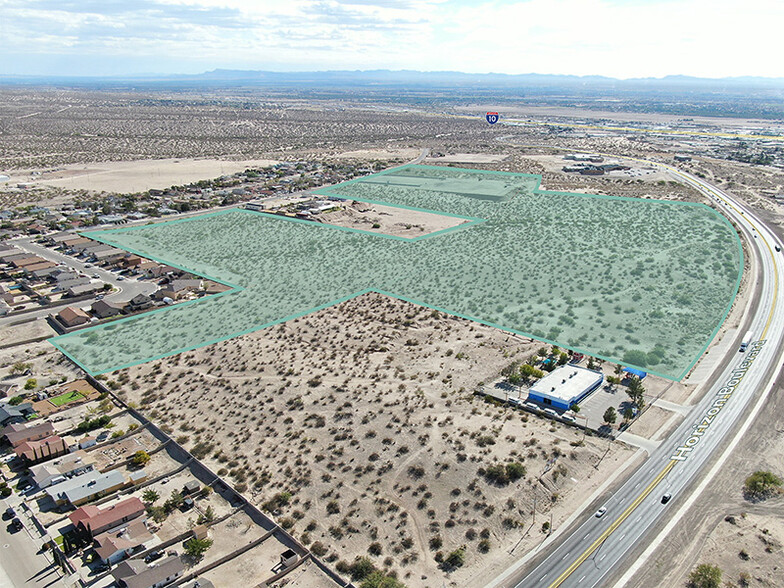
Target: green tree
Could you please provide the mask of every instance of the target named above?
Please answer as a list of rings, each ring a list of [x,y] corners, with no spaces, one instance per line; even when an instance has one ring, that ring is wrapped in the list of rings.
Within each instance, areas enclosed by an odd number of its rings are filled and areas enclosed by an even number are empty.
[[[147,452],[143,450],[138,450],[134,455],[132,459],[132,463],[137,466],[143,466],[147,464],[151,460],[151,456]]]
[[[360,588],[405,588],[405,585],[395,578],[385,575],[382,571],[376,570],[364,579],[360,585]]]
[[[531,379],[538,379],[543,377],[544,375],[543,371],[538,369],[531,365],[526,364],[521,367],[520,372],[526,381],[528,381]]]
[[[213,544],[213,540],[208,538],[200,539],[193,537],[187,540],[184,544],[185,551],[188,555],[197,559],[200,559],[204,554]]]
[[[719,588],[721,584],[722,574],[722,570],[717,566],[709,564],[700,564],[690,573],[688,583],[689,588]]]
[[[162,523],[167,518],[167,513],[163,506],[148,506],[147,510],[150,516],[154,521],[158,523]]]
[[[200,524],[213,521],[215,517],[215,512],[212,506],[208,506],[204,513],[200,514],[197,519],[197,523]]]
[[[166,500],[163,506],[164,510],[168,513],[171,512],[177,508],[183,503],[184,499],[183,495],[178,491],[174,491],[170,496],[170,498]]]
[[[22,403],[24,399],[22,396],[14,396],[8,401],[9,405],[14,406],[18,405]]]
[[[635,376],[631,376],[629,380],[629,386],[628,384],[627,394],[637,407],[641,409],[644,405],[644,395],[646,391],[639,378]]]
[[[575,403],[570,406],[570,410],[576,414],[580,412],[580,406],[576,403]]]
[[[630,406],[626,406],[623,411],[622,415],[625,421],[628,422],[634,417],[634,411],[632,407]]]
[[[151,505],[155,503],[159,498],[159,493],[152,489],[149,489],[144,492],[142,496],[143,502]]]
[[[461,546],[461,547],[451,552],[445,559],[443,563],[443,567],[447,569],[451,569],[463,566],[465,562],[465,553],[466,549],[465,546]]]
[[[764,499],[780,491],[783,483],[781,478],[769,471],[758,470],[746,478],[744,485],[744,493],[747,499],[755,499],[759,500]]]
[[[616,411],[614,407],[610,406],[605,410],[603,417],[604,422],[610,425],[614,424],[617,419],[617,415]]]
[[[24,388],[26,390],[32,390],[36,388],[37,386],[37,381],[35,378],[31,378],[26,381]]]
[[[354,581],[359,581],[366,578],[376,571],[376,568],[370,559],[366,557],[358,557],[350,566],[348,571]]]

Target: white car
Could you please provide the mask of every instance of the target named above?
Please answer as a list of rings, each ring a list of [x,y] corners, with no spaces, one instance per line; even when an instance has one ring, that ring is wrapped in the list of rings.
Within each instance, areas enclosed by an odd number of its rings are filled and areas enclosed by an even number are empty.
[[[597,518],[600,518],[606,513],[607,509],[606,507],[601,507],[601,508],[597,510],[594,516]]]

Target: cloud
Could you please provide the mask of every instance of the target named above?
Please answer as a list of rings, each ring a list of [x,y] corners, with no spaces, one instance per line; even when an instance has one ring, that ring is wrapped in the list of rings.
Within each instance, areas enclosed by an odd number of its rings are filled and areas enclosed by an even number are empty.
[[[776,0],[622,0],[316,0],[0,0],[0,62],[6,74],[44,68],[51,55],[71,56],[69,73],[80,73],[79,65],[110,59],[133,74],[156,60],[169,71],[202,71],[218,67],[287,70],[383,68],[402,69],[593,74],[627,77],[658,76],[678,73],[709,76],[746,75],[784,76],[779,60],[779,28],[784,19],[784,4]]]

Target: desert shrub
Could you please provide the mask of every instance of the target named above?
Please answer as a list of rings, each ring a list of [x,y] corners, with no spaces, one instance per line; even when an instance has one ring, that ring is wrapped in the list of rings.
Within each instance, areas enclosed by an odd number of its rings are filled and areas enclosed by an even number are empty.
[[[722,573],[721,569],[717,566],[709,564],[699,564],[689,575],[688,584],[689,588],[719,588],[721,585]]]
[[[376,570],[364,579],[360,585],[360,588],[405,588],[405,585],[395,578],[391,576],[388,576],[381,571]]]
[[[354,581],[359,581],[364,579],[371,575],[376,569],[374,565],[370,559],[366,557],[359,557],[349,566],[348,573]]]
[[[327,547],[320,541],[316,541],[311,545],[310,550],[313,554],[319,557],[323,557],[328,551]]]
[[[758,470],[746,478],[744,485],[744,494],[747,499],[752,500],[762,500],[771,496],[781,491],[782,483],[782,479],[769,471]]]
[[[465,562],[465,546],[461,546],[461,547],[451,552],[444,560],[442,566],[445,569],[452,569],[463,566]]]

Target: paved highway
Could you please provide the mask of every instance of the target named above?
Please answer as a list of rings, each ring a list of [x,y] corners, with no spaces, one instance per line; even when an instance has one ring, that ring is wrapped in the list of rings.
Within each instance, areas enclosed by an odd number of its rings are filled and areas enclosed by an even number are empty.
[[[782,361],[781,346],[784,327],[784,268],[777,238],[744,206],[717,188],[696,177],[664,165],[670,172],[710,197],[747,235],[751,250],[757,259],[760,278],[757,309],[747,329],[752,329],[754,342],[746,353],[739,353],[736,346],[722,367],[716,369],[721,374],[677,430],[669,436],[615,494],[601,505],[608,509],[601,518],[587,512],[583,522],[556,546],[545,546],[542,552],[550,552],[532,570],[524,574],[514,567],[493,582],[491,586],[520,588],[563,587],[591,588],[604,585],[612,574],[620,572],[629,551],[646,540],[649,530],[689,495],[690,486],[748,413],[755,392],[764,388],[776,376]],[[661,499],[666,492],[672,495],[672,500],[664,505]]]

